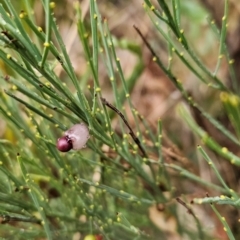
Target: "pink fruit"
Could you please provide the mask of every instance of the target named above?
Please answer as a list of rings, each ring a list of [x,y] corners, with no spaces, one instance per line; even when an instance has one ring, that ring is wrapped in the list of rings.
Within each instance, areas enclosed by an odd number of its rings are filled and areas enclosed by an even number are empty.
[[[89,131],[88,127],[84,124],[83,123],[79,123],[74,125],[68,130],[65,132],[64,136],[58,139],[57,144],[57,148],[59,151],[66,152],[70,151],[71,149],[76,150],[77,150],[81,149],[85,147],[87,142],[89,138]]]

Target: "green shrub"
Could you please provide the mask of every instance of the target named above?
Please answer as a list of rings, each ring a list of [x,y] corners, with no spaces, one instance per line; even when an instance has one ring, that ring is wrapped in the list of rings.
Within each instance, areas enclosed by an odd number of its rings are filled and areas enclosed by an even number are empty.
[[[152,39],[141,32],[141,23],[136,24],[133,29],[149,51],[155,64],[160,68],[181,94],[181,99],[176,102],[177,113],[190,128],[194,137],[201,146],[192,145],[193,151],[179,152],[176,143],[184,140],[176,136],[172,141],[173,132],[165,130],[165,122],[160,120],[152,126],[146,117],[140,114],[131,99],[131,93],[144,69],[142,45],[128,40],[115,38],[109,30],[107,19],[101,16],[96,1],[91,0],[89,6],[89,15],[83,14],[80,4],[75,2],[76,25],[86,61],[83,75],[77,76],[59,31],[54,13],[55,3],[47,1],[42,1],[45,17],[44,29],[38,26],[32,12],[34,1],[20,1],[16,3],[6,0],[0,6],[0,47],[1,69],[1,98],[0,111],[4,121],[0,149],[0,219],[1,225],[0,238],[5,239],[79,239],[93,234],[104,239],[170,239],[177,236],[183,239],[213,239],[216,235],[215,220],[220,222],[229,239],[234,239],[233,223],[228,224],[229,211],[240,206],[237,184],[227,182],[227,175],[218,168],[222,162],[235,167],[240,166],[240,157],[233,151],[229,150],[214,138],[202,122],[205,121],[233,146],[239,146],[240,129],[239,124],[239,107],[238,86],[225,41],[227,33],[228,1],[226,0],[221,31],[212,23],[208,24],[209,31],[219,42],[219,50],[215,69],[211,70],[198,55],[191,42],[192,33],[183,31],[181,19],[183,12],[188,13],[188,18],[196,9],[196,15],[192,16],[194,26],[206,12],[200,6],[177,0],[168,1],[158,0],[158,5],[153,6],[151,1],[145,0],[143,7],[153,23],[156,39],[161,39],[167,50],[167,64],[158,53],[156,42],[152,45]],[[216,96],[213,100],[224,107],[224,116],[227,115],[232,125],[231,130],[218,119],[220,115],[213,116],[205,110],[208,99],[199,103],[175,74],[173,61],[180,62],[193,75],[197,86],[203,86]],[[62,153],[56,147],[57,139],[63,136],[65,131],[78,123],[84,123],[89,127],[90,136],[86,148]],[[131,74],[127,78],[121,66],[121,61],[117,53],[117,49],[123,49],[134,55],[137,60]],[[100,61],[104,63],[111,87],[110,97],[106,98],[105,88],[99,67]],[[209,165],[210,170],[215,177],[215,182],[203,178],[201,167],[204,158]],[[220,68],[224,63],[228,65],[228,69],[231,80],[231,88],[221,79]],[[61,75],[56,71],[55,67],[61,68]],[[205,208],[197,204],[207,204]]]

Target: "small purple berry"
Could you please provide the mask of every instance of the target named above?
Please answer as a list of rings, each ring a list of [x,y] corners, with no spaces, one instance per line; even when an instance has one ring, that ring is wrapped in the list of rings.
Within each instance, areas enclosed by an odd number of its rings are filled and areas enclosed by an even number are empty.
[[[70,139],[66,136],[62,136],[64,137],[59,138],[57,142],[57,149],[62,152],[67,152],[71,150],[72,148],[72,143]]]
[[[74,125],[68,130],[65,132],[63,137],[59,138],[57,144],[57,148],[59,151],[66,152],[70,151],[71,149],[76,150],[77,150],[81,149],[85,147],[87,142],[89,138],[89,131],[88,127],[84,124],[83,123],[79,123]]]

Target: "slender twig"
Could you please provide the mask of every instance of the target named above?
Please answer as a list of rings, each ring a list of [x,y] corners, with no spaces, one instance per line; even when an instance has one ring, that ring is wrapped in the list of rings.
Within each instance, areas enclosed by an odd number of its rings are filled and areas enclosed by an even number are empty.
[[[15,221],[16,222],[29,222],[39,224],[41,224],[41,220],[34,218],[26,218],[13,216],[5,215],[0,215],[0,224],[4,224]]]
[[[133,131],[131,127],[122,113],[115,107],[111,104],[105,99],[104,98],[100,98],[102,103],[103,104],[111,109],[117,113],[121,118],[125,124],[128,128],[129,130],[129,134],[137,145],[142,153],[143,157],[147,158],[147,155],[143,147],[142,146],[140,141]]]
[[[151,46],[143,35],[139,28],[134,25],[133,26],[134,28],[137,32],[145,44],[152,54],[154,56],[156,56],[155,52]]]
[[[142,40],[145,44],[151,53],[153,57],[153,59],[156,63],[169,78],[174,84],[180,92],[184,95],[184,93],[183,89],[180,89],[180,87],[176,77],[173,74],[171,70],[166,68],[149,43],[142,33],[139,28],[134,25],[133,26],[134,28],[141,38]]]
[[[196,218],[195,214],[194,213],[190,207],[182,200],[178,197],[176,199],[178,203],[179,203],[184,206],[187,210],[187,212],[195,218]]]
[[[234,143],[239,144],[239,142],[233,134],[229,131],[219,122],[210,115],[203,110],[194,100],[190,94],[186,91],[182,85],[181,81],[178,80],[172,72],[171,70],[166,68],[151,46],[148,41],[141,32],[139,28],[134,25],[133,27],[137,32],[153,56],[153,59],[173,83],[177,89],[182,93],[183,98],[188,104],[190,106],[198,111],[200,111],[203,116],[212,124],[223,134],[234,142]]]
[[[17,40],[18,39],[16,39],[12,36],[10,35],[8,31],[1,31],[1,32],[5,37],[6,38],[10,41],[8,42],[4,42],[7,44],[12,47],[15,47],[17,49],[21,47]]]
[[[182,200],[178,197],[176,199],[178,203],[179,203],[187,209],[187,213],[188,213],[193,216],[194,220],[195,219],[199,234],[199,239],[205,239],[204,234],[202,230],[202,228],[198,219],[190,207]]]

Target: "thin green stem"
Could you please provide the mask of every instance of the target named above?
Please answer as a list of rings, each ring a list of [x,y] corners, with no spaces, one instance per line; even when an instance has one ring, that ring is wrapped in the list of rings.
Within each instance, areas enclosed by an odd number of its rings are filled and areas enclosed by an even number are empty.
[[[220,37],[220,43],[219,50],[218,59],[215,70],[213,74],[215,76],[216,76],[218,71],[221,64],[221,61],[223,57],[223,55],[225,48],[225,41],[227,32],[228,20],[228,16],[229,0],[225,0],[224,9],[224,16],[222,18],[222,27]]]

